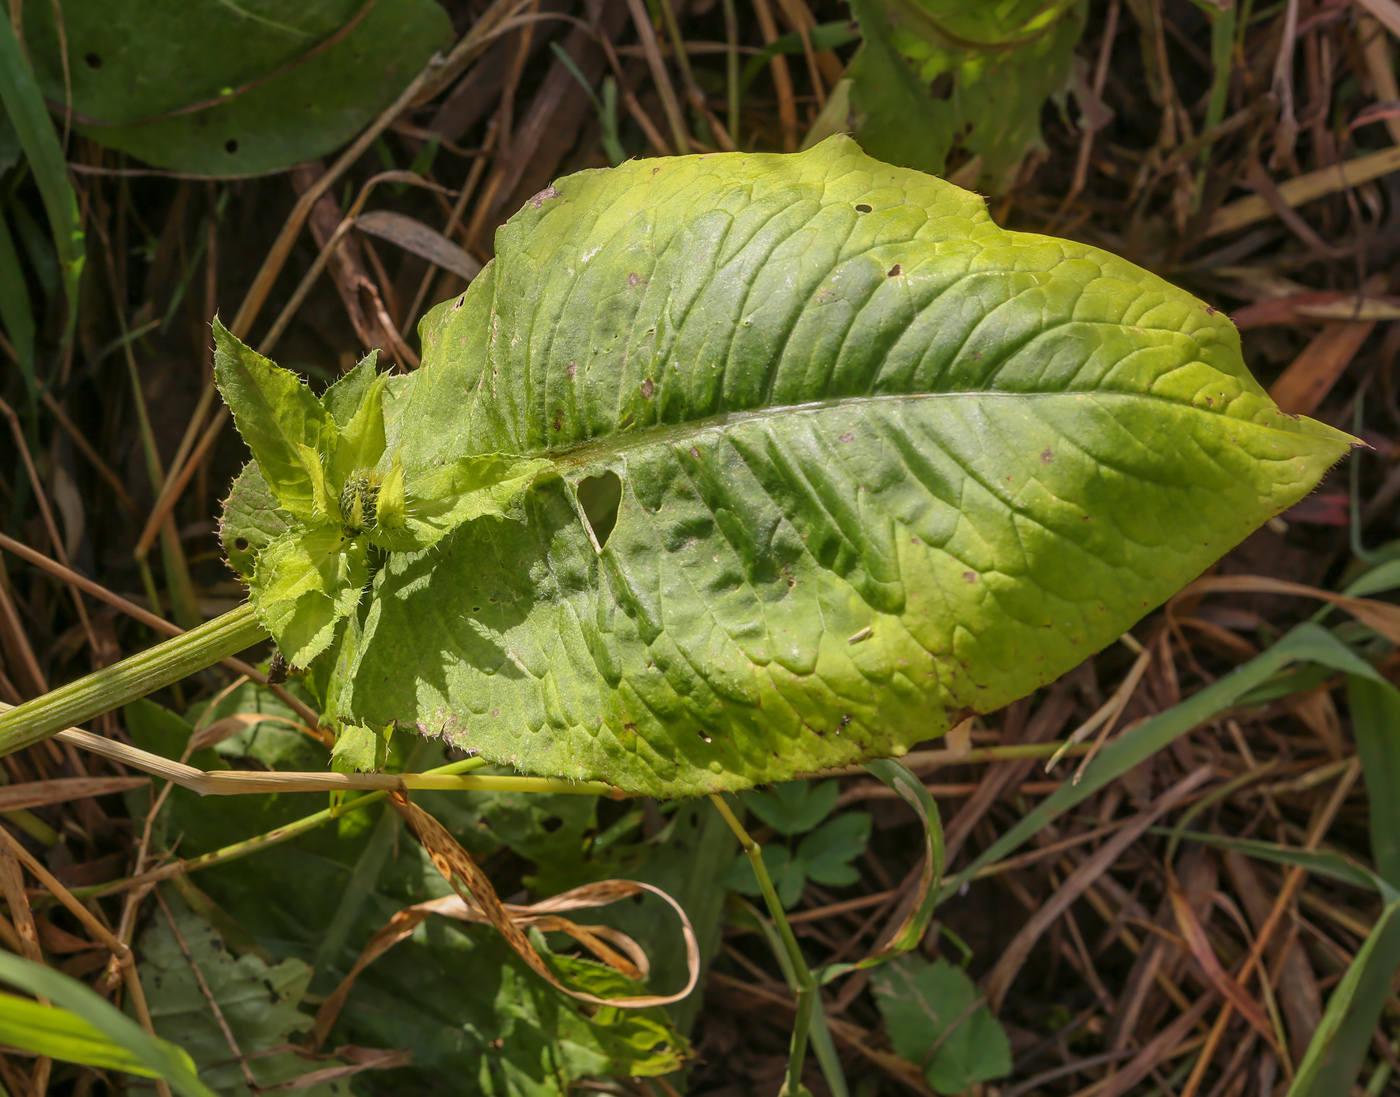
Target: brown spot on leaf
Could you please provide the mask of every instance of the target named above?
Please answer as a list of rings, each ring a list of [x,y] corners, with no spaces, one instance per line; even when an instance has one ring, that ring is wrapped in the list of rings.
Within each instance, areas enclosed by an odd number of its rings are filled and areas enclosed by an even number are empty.
[[[692,446],[689,451],[691,457],[696,459],[700,459],[700,453],[696,447]]]
[[[654,382],[649,378],[645,378],[640,385],[640,391],[643,398],[649,400],[653,397],[655,388]]]
[[[634,287],[638,285],[640,281],[638,274],[632,271],[628,276],[628,284],[630,287]]]
[[[570,362],[566,368],[565,372],[568,379],[572,379],[575,377],[577,370],[577,362]]]
[[[970,584],[975,584],[978,579],[977,573],[971,570],[963,572],[963,578]]]
[[[1051,447],[1047,446],[1040,455],[1040,461],[1042,465],[1053,463],[1054,455]]]
[[[887,272],[887,277],[897,277],[902,275],[902,265],[896,262]]]
[[[559,196],[559,193],[553,185],[551,185],[533,196],[528,201],[533,210],[539,210],[545,201]]]
[[[556,432],[561,430],[564,416],[564,412],[561,408],[556,411],[552,426]]]
[[[853,431],[847,431],[839,437],[839,441],[843,443],[848,443],[854,441],[855,435]]]

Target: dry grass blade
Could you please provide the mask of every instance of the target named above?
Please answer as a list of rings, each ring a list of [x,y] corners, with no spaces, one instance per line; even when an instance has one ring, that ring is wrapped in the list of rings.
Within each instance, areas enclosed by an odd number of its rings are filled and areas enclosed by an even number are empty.
[[[340,1047],[331,1052],[333,1057],[351,1059],[349,1063],[311,1071],[287,1082],[261,1087],[255,1091],[259,1094],[296,1091],[325,1085],[370,1070],[388,1070],[408,1065],[414,1060],[411,1049],[388,1049]],[[294,1051],[299,1049],[287,1048]]]
[[[35,808],[68,802],[73,800],[114,794],[149,785],[149,778],[140,776],[102,777],[64,778],[36,781],[0,787],[0,812]]]
[[[1270,1044],[1277,1053],[1282,1054],[1265,1011],[1221,965],[1203,927],[1188,903],[1180,886],[1172,875],[1168,881],[1168,894],[1176,921],[1189,951],[1215,988]]]
[[[1205,766],[1184,777],[1159,797],[1130,824],[1102,846],[1058,887],[1051,899],[1042,906],[1016,935],[986,979],[984,984],[986,996],[994,1011],[999,1009],[1011,984],[1036,942],[1084,891],[1091,884],[1105,872],[1113,862],[1159,818],[1212,776],[1212,768]]]
[[[468,905],[476,908],[535,973],[559,990],[581,1001],[623,1008],[643,1008],[668,1004],[687,997],[699,979],[700,961],[698,943],[689,919],[682,908],[666,893],[650,885],[629,881],[611,880],[579,890],[595,889],[608,902],[644,891],[657,895],[669,904],[679,917],[686,946],[688,977],[686,984],[680,991],[667,995],[646,995],[606,999],[565,986],[542,959],[514,916],[499,899],[488,877],[441,823],[400,794],[392,794],[389,799],[427,852],[438,870]]]
[[[1322,600],[1342,609],[1392,642],[1400,644],[1400,606],[1372,599],[1351,597],[1295,582],[1256,575],[1212,576],[1195,581],[1174,597],[1168,605],[1169,609],[1180,601],[1207,593],[1238,592],[1285,594],[1299,595]]]
[[[481,271],[483,265],[463,249],[421,222],[392,210],[375,210],[360,215],[354,225],[361,231],[381,237],[455,274],[469,282]]]
[[[1324,196],[1351,188],[1400,170],[1400,146],[1393,146],[1340,164],[1300,175],[1279,185],[1278,193],[1289,207],[1295,207]],[[1263,196],[1253,195],[1224,206],[1215,213],[1206,230],[1206,237],[1229,233],[1266,219],[1274,213],[1273,208]]]

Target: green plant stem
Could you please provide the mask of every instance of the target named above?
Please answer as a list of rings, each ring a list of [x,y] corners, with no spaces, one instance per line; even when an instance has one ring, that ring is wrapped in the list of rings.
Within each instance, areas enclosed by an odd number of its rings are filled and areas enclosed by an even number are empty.
[[[0,755],[12,753],[42,740],[63,729],[119,707],[237,653],[268,637],[267,630],[258,622],[250,605],[244,605],[185,633],[22,704],[0,715]]]
[[[727,54],[726,71],[727,97],[727,121],[730,138],[736,148],[740,147],[740,103],[741,99],[738,45],[738,24],[735,0],[722,0],[726,31]]]
[[[801,1078],[812,1014],[817,992],[816,983],[802,953],[762,858],[761,846],[750,836],[739,820],[720,796],[712,794],[709,798],[738,839],[753,868],[765,901],[791,965],[796,986],[797,1008],[791,1041],[787,1078],[783,1091],[786,1097],[794,1097],[803,1091]]]
[[[187,860],[172,862],[140,875],[72,889],[77,898],[92,898],[126,890],[137,885],[156,882],[231,861],[288,841],[347,814],[379,803],[387,797],[388,791],[374,791],[345,801],[264,833]],[[430,770],[419,776],[448,776],[466,773],[490,764],[486,759],[474,757]]]

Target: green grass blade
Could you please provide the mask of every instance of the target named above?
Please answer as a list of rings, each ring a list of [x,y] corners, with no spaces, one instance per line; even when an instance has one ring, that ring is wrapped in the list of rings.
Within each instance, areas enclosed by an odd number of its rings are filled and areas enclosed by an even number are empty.
[[[71,334],[76,318],[76,301],[85,256],[84,240],[76,197],[68,178],[64,155],[41,92],[21,47],[8,21],[0,18],[0,98],[12,122],[39,190],[51,226],[68,304],[65,338]]]
[[[1151,719],[1109,744],[1086,768],[1079,782],[1067,782],[988,848],[974,862],[944,885],[938,901],[946,900],[985,865],[1002,858],[1062,814],[1172,742],[1176,738],[1235,705],[1240,698],[1292,662],[1314,662],[1374,681],[1380,681],[1376,671],[1323,628],[1310,623],[1296,627],[1273,647],[1171,709]]]
[[[47,999],[91,1028],[90,1040],[104,1038],[116,1047],[110,1053],[116,1055],[121,1048],[144,1068],[143,1074],[165,1078],[182,1097],[213,1097],[212,1093],[198,1078],[188,1055],[178,1047],[150,1036],[135,1022],[87,987],[66,975],[7,953],[0,953],[0,980]],[[0,1023],[0,1042],[15,1044],[19,1021],[24,1018],[24,1011],[7,1002]],[[79,1029],[70,1030],[75,1036]]]
[[[1354,676],[1348,676],[1348,693],[1354,731],[1368,794],[1372,856],[1380,876],[1393,887],[1400,888],[1400,740],[1396,737],[1400,726],[1400,692],[1385,682]]]
[[[1372,1041],[1395,971],[1400,965],[1400,897],[1391,899],[1328,1002],[1327,1008],[1286,1097],[1327,1097],[1350,1093]]]
[[[141,1059],[73,1012],[0,991],[0,1044],[64,1061],[149,1077],[157,1076]]]
[[[31,398],[37,396],[34,356],[35,326],[32,304],[18,254],[3,211],[0,209],[0,321],[4,326]]]
[[[868,763],[865,768],[900,796],[919,816],[924,829],[925,859],[917,899],[882,949],[857,962],[830,965],[816,974],[820,986],[846,973],[876,966],[915,947],[923,938],[940,897],[940,885],[945,859],[944,837],[937,805],[920,780],[899,761],[890,759]]]
[[[1232,850],[1270,862],[1302,868],[1307,871],[1354,886],[1384,893],[1386,885],[1375,873],[1337,852],[1328,850],[1305,850],[1256,839],[1237,838],[1221,835],[1169,827],[1154,827],[1149,829],[1149,833],[1197,842],[1217,848]]]
[[[746,94],[753,81],[776,55],[802,55],[806,48],[802,35],[794,31],[777,38],[748,60],[739,79],[738,90],[740,97]],[[843,20],[819,25],[808,30],[808,38],[814,51],[820,51],[846,45],[860,38],[859,30],[851,20]]]

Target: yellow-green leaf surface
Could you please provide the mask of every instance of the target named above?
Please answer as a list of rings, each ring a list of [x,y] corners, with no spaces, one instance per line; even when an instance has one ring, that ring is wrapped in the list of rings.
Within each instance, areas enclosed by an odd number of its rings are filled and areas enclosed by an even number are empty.
[[[890,755],[1021,696],[1097,651],[1263,522],[1304,496],[1352,442],[1339,431],[1281,413],[1245,369],[1229,319],[1153,275],[1091,246],[999,229],[978,197],[930,176],[881,164],[840,136],[798,155],[733,154],[640,161],[568,177],[529,202],[497,235],[497,258],[466,292],[423,320],[424,367],[385,393],[386,451],[403,465],[410,512],[416,482],[459,459],[494,453],[551,462],[510,510],[466,521],[426,552],[389,552],[363,609],[363,632],[337,688],[343,717],[416,729],[533,773],[605,780],[637,793],[690,794],[787,778],[798,772]]]

